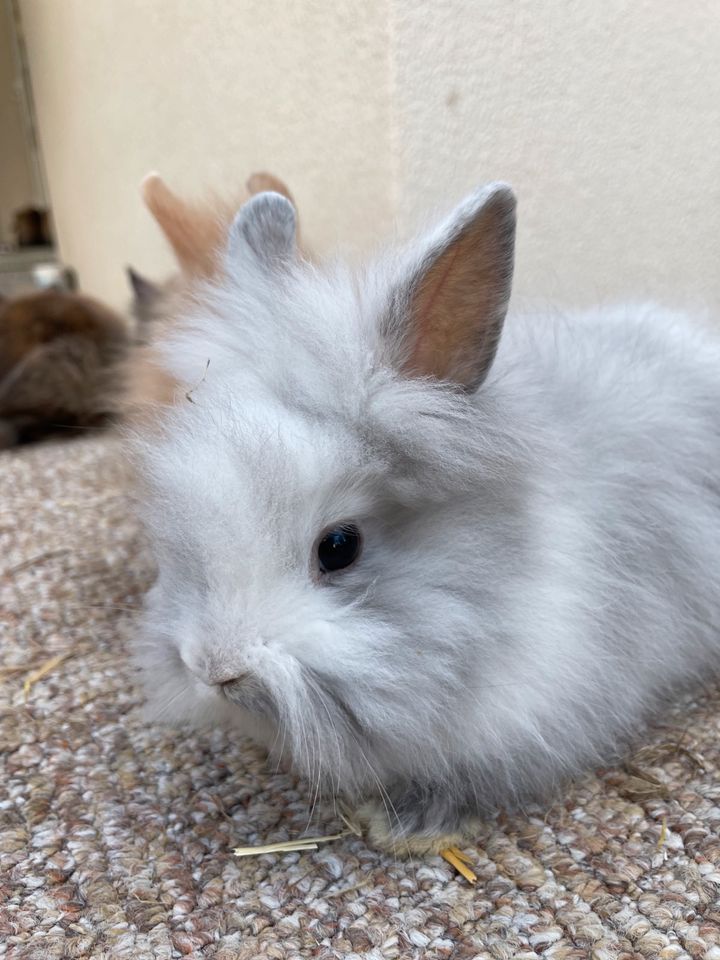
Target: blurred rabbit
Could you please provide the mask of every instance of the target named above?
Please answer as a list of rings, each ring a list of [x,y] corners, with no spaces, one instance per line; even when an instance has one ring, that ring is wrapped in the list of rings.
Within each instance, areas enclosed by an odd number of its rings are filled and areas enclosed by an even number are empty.
[[[95,299],[74,293],[52,290],[0,301],[0,448],[38,439],[57,430],[95,426],[104,423],[117,408],[121,389],[120,362],[125,359],[132,342],[130,326],[123,318]]]
[[[131,310],[138,323],[140,345],[132,353],[126,368],[127,388],[125,411],[128,417],[144,419],[158,405],[171,404],[177,394],[177,383],[156,361],[154,344],[159,337],[166,335],[168,323],[181,312],[193,281],[216,279],[221,271],[223,253],[227,232],[238,208],[252,196],[268,191],[280,194],[294,204],[293,196],[283,181],[268,172],[255,172],[246,181],[244,194],[227,202],[214,196],[203,202],[193,202],[176,195],[157,173],[151,173],[144,179],[141,189],[144,202],[158,224],[175,255],[180,271],[161,283],[149,280],[132,267],[126,268],[133,296]]]
[[[162,284],[154,282],[141,274],[130,265],[126,269],[127,278],[132,292],[131,312],[140,328],[162,318],[164,298],[172,294],[173,290],[179,283],[180,279],[179,275],[175,275]]]

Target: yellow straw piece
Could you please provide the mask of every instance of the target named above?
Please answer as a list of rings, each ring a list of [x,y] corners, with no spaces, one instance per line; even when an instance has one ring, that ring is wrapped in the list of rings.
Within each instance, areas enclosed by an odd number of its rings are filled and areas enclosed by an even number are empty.
[[[471,884],[475,884],[477,880],[476,874],[471,870],[465,861],[467,861],[467,857],[455,848],[451,847],[440,851],[440,855],[462,876]]]
[[[464,863],[469,865],[473,863],[472,858],[456,847],[448,848],[453,855]]]
[[[256,846],[248,846],[238,847],[233,850],[234,855],[239,857],[252,856],[270,853],[279,853],[317,850],[320,844],[335,841],[351,834],[352,830],[346,830],[339,833],[322,837],[306,838]]]
[[[667,836],[667,818],[663,816],[661,824],[661,831],[658,839],[657,846],[658,851],[662,848],[665,843]]]
[[[28,675],[23,684],[23,692],[24,698],[26,701],[32,687],[36,683],[50,672],[56,667],[72,655],[72,650],[59,654],[47,660],[39,667]]]
[[[256,846],[237,847],[233,851],[234,855],[239,857],[254,856],[269,853],[277,853],[318,850],[319,848],[317,844],[298,841],[291,841],[284,843],[278,843]]]
[[[29,664],[25,663],[20,665],[10,666],[0,668],[0,678],[14,674],[19,673],[27,672]]]
[[[348,829],[344,835],[352,834],[353,835],[360,838],[363,836],[361,828],[351,819],[351,816],[347,815],[340,809],[339,816]]]

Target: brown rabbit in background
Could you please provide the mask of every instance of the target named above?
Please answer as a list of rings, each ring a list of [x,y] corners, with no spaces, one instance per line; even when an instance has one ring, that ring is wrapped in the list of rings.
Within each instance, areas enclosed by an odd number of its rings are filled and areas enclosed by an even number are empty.
[[[174,194],[157,173],[151,173],[144,179],[141,189],[144,201],[172,248],[182,272],[161,283],[148,279],[131,266],[126,269],[133,296],[132,312],[142,326],[145,322],[161,319],[168,313],[162,303],[179,292],[189,277],[212,277],[217,273],[218,255],[223,247],[226,231],[239,207],[250,197],[258,193],[269,191],[281,194],[296,206],[292,195],[284,182],[270,173],[258,172],[251,175],[245,183],[245,194],[229,203],[214,197],[204,203],[193,203]]]
[[[0,449],[35,440],[55,432],[102,425],[118,407],[121,388],[120,364],[127,356],[133,340],[130,326],[123,318],[95,299],[79,294],[52,290],[0,301]]]
[[[172,404],[178,395],[176,382],[155,362],[156,343],[167,331],[169,318],[178,314],[178,308],[184,298],[188,296],[194,281],[213,278],[219,273],[227,232],[239,206],[255,194],[270,191],[281,194],[296,206],[288,187],[277,176],[264,172],[256,172],[246,181],[244,194],[227,202],[215,197],[203,202],[193,202],[177,196],[157,173],[150,173],[143,182],[141,189],[144,202],[160,227],[178,262],[181,271],[160,284],[147,279],[131,267],[126,268],[133,293],[132,312],[137,320],[141,343],[131,354],[126,365],[126,390],[124,396],[124,413],[128,419],[146,421],[156,406]]]
[[[58,291],[34,293],[7,301],[0,300],[0,449],[39,439],[52,433],[98,426],[117,415],[142,419],[156,407],[174,402],[177,391],[173,380],[154,361],[154,340],[161,335],[180,300],[188,295],[193,280],[212,278],[219,272],[224,237],[239,205],[256,193],[271,190],[293,200],[285,184],[269,173],[255,173],[247,180],[245,196],[226,203],[214,199],[201,205],[178,198],[155,173],[143,182],[143,197],[173,250],[181,270],[162,284],[152,283],[130,268],[128,272],[134,293],[135,332],[127,321],[96,300],[83,295]]]

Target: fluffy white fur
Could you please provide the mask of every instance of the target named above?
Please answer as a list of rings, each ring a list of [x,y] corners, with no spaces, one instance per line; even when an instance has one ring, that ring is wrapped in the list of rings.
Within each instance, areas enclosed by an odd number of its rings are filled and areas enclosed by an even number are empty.
[[[669,692],[707,677],[720,663],[720,342],[717,331],[692,318],[644,304],[572,315],[510,316],[489,374],[476,391],[403,373],[411,287],[437,251],[455,242],[458,222],[484,205],[488,192],[475,195],[437,230],[406,251],[388,254],[360,273],[340,265],[313,268],[294,255],[292,210],[264,194],[243,208],[231,232],[226,277],[196,291],[196,304],[163,354],[168,370],[192,392],[165,415],[160,436],[134,444],[148,487],[146,513],[157,551],[160,575],[147,603],[140,653],[149,692],[162,718],[208,724],[231,723],[292,760],[318,791],[386,802],[395,836],[447,833],[487,809],[543,796],[584,767],[614,757]],[[331,576],[319,575],[314,551],[321,532],[349,519],[359,524],[365,542],[354,566]]]

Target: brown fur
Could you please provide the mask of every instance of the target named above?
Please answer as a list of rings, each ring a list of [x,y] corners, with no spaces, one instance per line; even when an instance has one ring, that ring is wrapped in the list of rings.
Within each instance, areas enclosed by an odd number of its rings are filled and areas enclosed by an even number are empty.
[[[131,342],[130,328],[123,319],[98,301],[82,295],[58,291],[47,291],[0,302],[0,447],[38,438],[57,429],[86,427],[98,424],[117,410],[119,404],[120,364],[126,356]]]
[[[239,207],[253,195],[269,190],[280,193],[294,203],[293,197],[285,184],[271,173],[259,172],[251,175],[246,183],[246,192],[231,203],[212,197],[202,203],[188,201],[173,193],[157,174],[149,174],[142,183],[143,199],[160,227],[175,255],[181,271],[158,288],[158,296],[150,306],[140,312],[151,321],[146,343],[134,350],[127,366],[126,416],[136,422],[149,425],[158,406],[169,405],[184,395],[178,385],[159,365],[155,345],[164,336],[196,281],[216,277],[221,270],[222,256],[229,227]]]
[[[284,183],[272,174],[258,171],[247,180],[245,193],[230,202],[211,197],[203,203],[192,202],[175,195],[156,173],[147,175],[141,187],[144,201],[160,227],[174,252],[182,271],[188,276],[213,277],[218,272],[229,225],[240,206],[250,197],[260,192],[271,190],[280,193],[294,203],[292,196]]]
[[[142,183],[142,194],[146,205],[158,223],[173,250],[182,271],[189,275],[211,277],[217,272],[219,261],[218,252],[221,247],[225,229],[236,207],[214,199],[204,204],[198,204],[182,199],[172,192],[157,174],[151,174]]]

